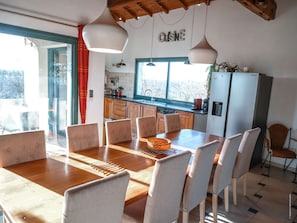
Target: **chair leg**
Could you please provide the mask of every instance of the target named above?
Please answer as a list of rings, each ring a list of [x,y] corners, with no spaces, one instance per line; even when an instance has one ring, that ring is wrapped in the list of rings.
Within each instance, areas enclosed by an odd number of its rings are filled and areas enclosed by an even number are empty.
[[[224,196],[225,210],[227,212],[229,212],[229,186],[226,186],[224,189]]]
[[[246,173],[245,175],[244,173],[243,180],[243,195],[246,196],[247,196],[247,183],[248,173]]]
[[[294,174],[294,178],[292,182],[293,183],[297,184],[296,180],[297,170],[297,165],[296,163],[295,172],[292,174]]]
[[[270,170],[271,160],[271,156],[272,156],[270,152],[269,151],[265,158],[264,162],[262,163],[261,167],[265,166],[265,164],[268,158],[269,158],[268,171],[265,175],[265,173],[261,174],[268,177],[270,177]]]
[[[199,204],[200,214],[200,223],[204,223],[205,215],[205,200],[204,200]]]
[[[182,219],[182,223],[188,223],[189,221],[189,213],[184,211],[183,210]]]
[[[261,168],[264,167],[270,153],[267,153],[267,154],[263,162],[262,163]]]
[[[218,195],[214,194],[212,194],[212,204],[213,218],[213,222],[216,223],[217,223],[217,210],[218,206],[217,208],[218,204],[217,205],[218,201]]]
[[[272,155],[270,153],[269,161],[268,172],[267,176],[270,177],[270,171],[271,163],[271,159]]]
[[[285,159],[285,161],[284,165],[283,170],[286,171],[293,161],[293,160],[292,158],[287,166],[286,163],[287,159]]]
[[[232,181],[233,196],[233,203],[236,207],[237,203],[237,178],[233,178]]]

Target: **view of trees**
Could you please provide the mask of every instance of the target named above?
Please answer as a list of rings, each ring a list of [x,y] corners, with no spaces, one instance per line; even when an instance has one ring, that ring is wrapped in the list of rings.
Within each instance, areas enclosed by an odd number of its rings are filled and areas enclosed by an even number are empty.
[[[19,70],[0,70],[0,99],[19,99],[24,97],[24,72]]]

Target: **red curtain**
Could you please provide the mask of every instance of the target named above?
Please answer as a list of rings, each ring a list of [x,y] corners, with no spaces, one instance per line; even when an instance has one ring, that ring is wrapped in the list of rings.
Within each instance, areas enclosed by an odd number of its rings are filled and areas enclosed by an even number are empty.
[[[80,111],[81,119],[81,123],[85,123],[86,119],[86,110],[88,82],[88,76],[89,56],[89,52],[86,46],[82,37],[82,33],[83,25],[79,25],[78,28],[78,73],[79,99]]]

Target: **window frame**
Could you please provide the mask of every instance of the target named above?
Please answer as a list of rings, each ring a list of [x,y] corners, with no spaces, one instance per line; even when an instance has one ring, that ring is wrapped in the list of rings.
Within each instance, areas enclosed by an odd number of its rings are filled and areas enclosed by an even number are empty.
[[[160,98],[154,98],[155,101],[165,103],[183,106],[192,106],[193,102],[180,101],[168,99],[168,94],[169,90],[168,89],[170,78],[170,71],[171,67],[170,66],[170,62],[185,62],[185,64],[188,60],[188,57],[167,57],[165,58],[136,58],[135,61],[135,72],[134,85],[134,89],[133,98],[135,99],[150,100],[151,98],[152,97],[141,95],[137,95],[137,91],[138,75],[138,70],[139,62],[146,62],[148,63],[152,61],[153,62],[168,62],[168,68],[166,84],[166,94],[165,92],[166,97],[164,99]],[[188,65],[191,66],[191,64]]]
[[[27,28],[11,25],[0,23],[0,33],[2,33],[21,36],[42,39],[52,41],[61,42],[71,44],[72,48],[71,69],[72,69],[71,76],[72,80],[71,89],[72,94],[70,104],[71,102],[71,121],[70,119],[71,124],[74,124],[78,122],[78,85],[77,76],[78,78],[77,69],[77,49],[78,39],[74,37],[58,34],[43,31]]]

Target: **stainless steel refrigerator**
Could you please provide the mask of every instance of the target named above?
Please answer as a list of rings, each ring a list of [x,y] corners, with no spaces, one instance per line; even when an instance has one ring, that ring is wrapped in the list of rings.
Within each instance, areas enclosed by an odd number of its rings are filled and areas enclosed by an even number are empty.
[[[225,72],[212,72],[211,87],[210,93],[206,132],[212,134],[227,137],[238,133],[242,133],[246,130],[256,127],[261,127],[261,132],[257,142],[251,162],[251,166],[261,163],[262,155],[263,142],[266,129],[266,124],[270,99],[270,95],[272,84],[272,78],[263,74],[257,73]]]

